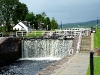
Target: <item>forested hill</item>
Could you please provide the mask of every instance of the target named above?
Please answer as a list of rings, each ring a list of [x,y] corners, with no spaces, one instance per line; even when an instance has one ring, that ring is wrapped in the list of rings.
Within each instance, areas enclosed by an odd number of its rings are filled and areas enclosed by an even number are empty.
[[[70,23],[62,24],[62,28],[74,28],[77,27],[75,28],[80,27],[86,27],[84,28],[91,27],[95,27],[97,24],[97,20],[94,20],[85,22],[74,23]],[[100,26],[100,20],[98,20],[98,26]],[[60,24],[58,28],[61,28],[61,26]]]

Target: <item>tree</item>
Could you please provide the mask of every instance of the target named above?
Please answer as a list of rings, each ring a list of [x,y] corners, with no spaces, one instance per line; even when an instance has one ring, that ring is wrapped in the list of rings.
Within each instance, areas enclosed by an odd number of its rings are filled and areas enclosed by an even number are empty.
[[[50,19],[49,17],[46,17],[45,22],[45,28],[46,26],[46,29],[48,24],[48,29],[46,30],[51,30],[51,26]]]
[[[16,24],[18,20],[20,20],[24,21],[27,13],[28,13],[28,9],[26,5],[26,4],[18,2],[20,1],[18,0],[0,0],[0,16],[2,17],[1,21],[2,20],[1,22],[4,22],[5,20],[6,30],[9,31],[10,31],[11,23],[12,23]]]
[[[51,24],[51,29],[57,29],[58,27],[57,21],[53,18],[52,17]]]
[[[35,24],[35,16],[33,12],[29,13],[28,13],[25,18],[25,22],[26,21],[30,22],[31,27],[33,27],[33,24]]]
[[[35,26],[37,30],[38,28],[38,23],[41,23],[39,22],[44,23],[45,19],[44,18],[41,14],[36,14],[35,19]]]
[[[19,20],[24,21],[26,17],[26,16],[28,13],[28,9],[26,5],[26,4],[18,2],[14,12],[13,15],[14,13],[13,20],[15,25],[18,21]]]
[[[18,0],[0,0],[0,16],[2,16],[2,21],[0,22],[4,22],[5,20],[6,30],[9,31],[10,29],[10,24],[12,20],[12,17],[15,15],[13,14],[18,2],[20,1]]]
[[[47,16],[45,12],[43,12],[41,13],[42,17],[46,18],[45,17]]]

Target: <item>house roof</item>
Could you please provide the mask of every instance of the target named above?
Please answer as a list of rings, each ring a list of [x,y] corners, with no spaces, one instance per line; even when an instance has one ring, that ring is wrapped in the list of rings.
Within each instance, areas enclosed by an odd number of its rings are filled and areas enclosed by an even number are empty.
[[[21,21],[22,23],[28,27],[30,27],[29,23],[26,21]]]
[[[18,22],[18,25],[22,27],[23,29],[24,27],[20,24]]]
[[[28,27],[22,22],[19,22],[18,24],[13,27],[13,30],[17,29],[20,30],[24,29],[24,30],[28,31]]]

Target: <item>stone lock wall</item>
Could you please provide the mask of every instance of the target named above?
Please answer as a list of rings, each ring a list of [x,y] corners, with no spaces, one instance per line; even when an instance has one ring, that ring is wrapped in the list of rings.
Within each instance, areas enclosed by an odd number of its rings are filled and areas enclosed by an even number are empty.
[[[3,38],[5,39],[0,43],[0,66],[1,66],[11,63],[11,62],[16,60],[20,58],[21,56],[21,40],[18,38],[5,38],[7,39]]]

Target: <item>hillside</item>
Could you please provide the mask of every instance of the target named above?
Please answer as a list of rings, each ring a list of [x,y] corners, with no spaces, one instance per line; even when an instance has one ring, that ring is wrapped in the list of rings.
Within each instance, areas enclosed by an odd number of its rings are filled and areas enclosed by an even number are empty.
[[[85,27],[83,28],[90,27],[95,27],[96,25],[97,20],[94,20],[85,22],[74,23],[70,23],[62,24],[62,28],[70,28],[81,27]],[[98,26],[100,26],[100,20],[98,20],[99,24],[98,22]],[[59,25],[58,28],[61,28],[61,25]]]

